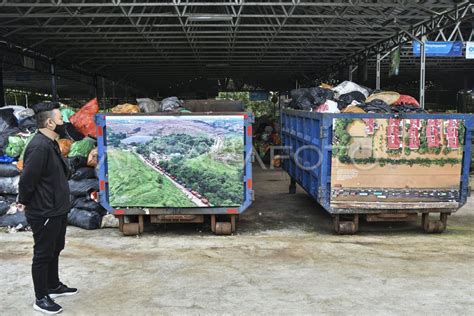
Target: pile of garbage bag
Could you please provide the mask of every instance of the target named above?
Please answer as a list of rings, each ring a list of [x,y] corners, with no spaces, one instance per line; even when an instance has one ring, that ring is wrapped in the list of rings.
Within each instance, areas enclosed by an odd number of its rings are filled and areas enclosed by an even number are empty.
[[[281,153],[279,147],[281,144],[280,131],[280,127],[278,123],[270,117],[263,116],[256,119],[254,135],[253,136],[253,145],[255,149],[256,153],[259,157],[260,161],[266,164],[271,164],[275,167],[280,167],[281,162],[280,155]]]
[[[148,113],[171,112],[179,112],[177,113],[191,112],[184,107],[184,102],[176,97],[168,97],[159,102],[149,98],[137,98],[136,100],[138,104],[132,104],[128,103],[120,104],[112,108],[111,111],[113,113],[130,114],[137,113]]]
[[[75,110],[63,105],[60,110],[66,125],[66,132],[58,142],[62,154],[68,161],[72,176],[69,182],[71,194],[71,211],[68,216],[68,224],[87,229],[97,229],[103,227],[111,227],[113,222],[109,217],[102,224],[102,218],[107,212],[96,200],[99,184],[96,173],[97,159],[97,143],[95,139],[96,128],[94,117],[99,110],[97,99],[92,99],[76,112]],[[28,225],[23,211],[18,210],[16,202],[19,180],[23,166],[23,158],[26,147],[37,131],[37,127],[33,110],[18,106],[0,108],[0,227],[7,226],[17,230],[25,229]]]
[[[96,170],[98,163],[98,154],[96,137],[97,127],[95,123],[95,115],[100,112],[97,98],[93,98],[77,110],[62,104],[60,109],[65,126],[66,133],[58,140],[61,153],[68,161],[72,176],[69,181],[70,192],[71,210],[68,216],[68,224],[87,229],[94,229],[106,227],[118,227],[117,219],[106,211],[98,202],[96,197],[99,190],[99,183]],[[37,132],[38,126],[32,109],[21,106],[8,106],[0,108],[0,226],[16,227],[22,229],[27,227],[24,212],[17,210],[16,203],[19,179],[23,168],[23,160],[26,147]],[[131,114],[136,113],[175,112],[190,112],[183,107],[184,102],[175,97],[169,97],[160,102],[147,98],[137,98],[137,104],[124,103],[116,106],[109,111],[113,113]],[[316,95],[316,91],[311,92]]]
[[[345,81],[334,87],[324,84],[318,87],[305,88],[295,89],[290,92],[291,100],[288,105],[288,107],[300,110],[311,111],[323,113],[427,113],[420,106],[417,100],[411,96],[406,95],[402,95],[397,92],[389,91],[376,91],[350,81]]]

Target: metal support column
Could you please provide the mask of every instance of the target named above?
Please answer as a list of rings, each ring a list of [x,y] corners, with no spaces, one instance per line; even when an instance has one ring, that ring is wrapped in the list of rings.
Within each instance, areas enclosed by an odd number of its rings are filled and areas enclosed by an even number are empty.
[[[381,56],[379,52],[376,57],[376,89],[379,90],[381,89]]]
[[[59,101],[58,100],[57,81],[56,74],[56,68],[54,62],[50,62],[50,66],[51,82],[52,100],[55,102]]]
[[[102,86],[102,97],[103,109],[106,110],[106,92],[105,83],[105,79],[104,77],[100,78],[103,80],[101,80]]]
[[[112,81],[112,95],[111,106],[115,106],[116,104],[116,91],[115,87],[116,85],[115,81]]]
[[[425,107],[425,77],[426,57],[426,53],[425,48],[426,37],[422,37],[422,39],[420,43],[420,95],[419,99],[421,108],[424,109]]]
[[[0,107],[7,105],[6,102],[4,87],[3,82],[3,55],[0,55]]]
[[[98,85],[97,74],[94,74],[93,77],[93,82],[94,94],[94,98],[95,96],[98,100],[99,99],[98,90]]]
[[[349,81],[353,81],[353,73],[358,70],[359,66],[352,67],[354,66],[350,65],[349,68]]]

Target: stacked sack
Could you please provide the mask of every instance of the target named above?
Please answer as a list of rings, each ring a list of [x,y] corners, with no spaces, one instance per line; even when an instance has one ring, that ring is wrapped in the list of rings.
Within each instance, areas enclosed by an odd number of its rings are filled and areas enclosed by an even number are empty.
[[[97,201],[98,183],[95,169],[97,165],[96,128],[94,115],[99,111],[97,99],[92,99],[83,106],[78,112],[63,105],[60,110],[66,127],[65,135],[60,135],[58,142],[62,154],[69,163],[72,175],[69,181],[71,208],[68,218],[68,224],[87,229],[96,229],[101,227],[103,218],[106,212]],[[16,202],[18,191],[18,184],[21,171],[23,167],[23,157],[25,148],[36,132],[37,127],[33,111],[19,107],[2,107],[0,111],[0,226],[5,226],[22,228],[28,226],[23,212],[17,211]],[[106,223],[111,222],[108,217]]]
[[[67,159],[69,163],[72,175],[69,181],[71,209],[68,215],[68,224],[85,229],[97,229],[101,227],[102,218],[106,213],[105,209],[98,203],[96,198],[99,187],[95,169],[97,165],[97,152],[95,115],[99,112],[98,100],[94,98],[88,102],[75,114],[62,112],[63,116],[63,120],[68,120],[72,126],[67,129],[69,136],[58,141],[61,152]],[[73,114],[66,118],[64,114]],[[72,131],[75,136],[70,135]]]
[[[397,92],[389,91],[375,91],[350,81],[345,81],[335,87],[324,84],[319,87],[296,89],[291,91],[291,102],[287,105],[292,108],[323,113],[422,113],[427,113],[420,106],[416,99],[407,95],[402,95]]]
[[[191,112],[185,108],[182,100],[180,100],[176,97],[170,97],[164,99],[160,102],[147,98],[140,98],[136,99],[138,104],[137,105],[128,103],[120,104],[112,108],[110,112],[114,113],[126,114],[141,113],[139,112],[146,113],[171,112],[184,113]]]
[[[112,215],[107,213],[105,209],[99,204],[97,199],[99,188],[99,183],[96,169],[98,165],[98,152],[96,138],[96,132],[95,115],[99,110],[97,99],[93,99],[87,103],[76,113],[70,116],[69,120],[72,125],[68,130],[69,138],[59,140],[61,152],[68,160],[72,174],[71,178],[69,181],[71,210],[68,216],[68,224],[89,230],[104,227],[118,227],[118,220]],[[125,104],[120,107],[123,111],[134,110],[136,106]],[[76,137],[72,137],[71,133],[75,134]]]
[[[32,131],[36,130],[36,122],[34,118],[34,112],[21,106],[8,106],[0,108],[0,227],[13,227],[18,230],[26,228],[27,224],[24,212],[17,211],[16,200],[18,193],[18,188],[20,172],[18,162],[18,158],[22,155]]]

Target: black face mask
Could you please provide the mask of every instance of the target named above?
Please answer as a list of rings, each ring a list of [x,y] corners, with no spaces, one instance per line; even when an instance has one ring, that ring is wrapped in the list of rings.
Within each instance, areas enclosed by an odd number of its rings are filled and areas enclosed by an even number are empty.
[[[57,134],[58,134],[60,138],[64,138],[66,135],[66,130],[64,122],[63,124],[59,125],[60,124],[56,124],[56,126],[54,130],[53,131]]]

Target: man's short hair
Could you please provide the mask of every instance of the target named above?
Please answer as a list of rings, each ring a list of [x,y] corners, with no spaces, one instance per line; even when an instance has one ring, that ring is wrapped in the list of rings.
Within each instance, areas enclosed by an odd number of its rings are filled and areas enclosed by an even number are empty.
[[[42,102],[32,106],[32,108],[35,113],[36,120],[37,122],[38,128],[44,128],[46,123],[47,118],[53,118],[53,110],[55,109],[59,109],[61,105],[57,102]]]

